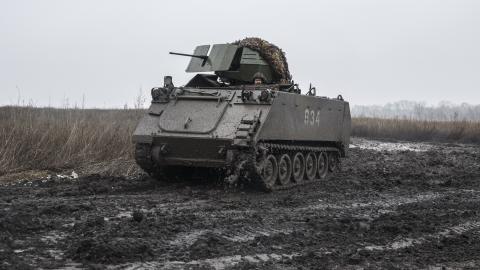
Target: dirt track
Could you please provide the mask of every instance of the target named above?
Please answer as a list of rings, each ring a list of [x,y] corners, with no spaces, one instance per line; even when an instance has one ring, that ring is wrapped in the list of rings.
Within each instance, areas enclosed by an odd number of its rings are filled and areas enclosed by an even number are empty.
[[[216,183],[191,183],[163,184],[145,177],[134,179],[94,176],[69,179],[55,177],[0,186],[0,268],[10,269],[29,268],[90,268],[135,269],[139,268],[192,269],[314,269],[378,269],[412,268],[427,269],[445,268],[480,269],[480,147],[460,145],[380,143],[356,139],[350,155],[344,162],[342,172],[324,182],[269,194],[242,190],[226,190]]]

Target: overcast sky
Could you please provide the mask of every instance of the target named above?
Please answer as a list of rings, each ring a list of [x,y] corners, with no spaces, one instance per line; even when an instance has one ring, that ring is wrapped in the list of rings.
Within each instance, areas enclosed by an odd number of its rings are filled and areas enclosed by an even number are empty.
[[[426,101],[429,105],[442,101],[480,103],[480,0],[402,0],[394,1],[380,0],[282,1],[278,0],[264,1],[190,0],[161,1],[41,0],[0,0],[0,105],[15,104],[19,100],[42,106],[62,106],[67,98],[70,106],[81,104],[84,96],[87,107],[122,107],[127,103],[132,106],[140,90],[148,97],[151,87],[162,85],[163,75],[173,75],[175,85],[184,85],[192,75],[184,72],[189,58],[169,55],[169,51],[192,53],[196,45],[231,42],[249,36],[261,37],[281,47],[286,53],[293,78],[305,92],[310,82],[317,87],[319,95],[332,97],[341,94],[353,104],[381,104],[401,100]]]

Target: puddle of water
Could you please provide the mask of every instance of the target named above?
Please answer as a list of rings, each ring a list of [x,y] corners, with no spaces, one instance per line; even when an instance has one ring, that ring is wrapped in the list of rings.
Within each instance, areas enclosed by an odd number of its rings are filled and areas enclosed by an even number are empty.
[[[447,236],[452,234],[462,234],[466,232],[480,228],[480,222],[475,221],[475,222],[470,221],[465,223],[464,223],[447,229],[439,233],[442,236]]]
[[[57,269],[60,270],[75,270],[84,269],[86,268],[82,265],[84,264],[79,263],[75,263],[71,262],[73,263],[68,263],[62,267]]]
[[[379,151],[405,151],[424,152],[433,149],[431,145],[423,143],[399,142],[384,142],[380,141],[363,139],[359,138],[355,138],[350,145],[350,148],[355,148],[372,150]]]
[[[222,210],[213,212],[209,212],[203,213],[205,212],[198,212],[194,214],[200,217],[203,217],[207,215],[212,218],[222,218],[227,217],[233,220],[246,218],[245,217],[246,215],[250,215],[257,212],[257,210],[247,209],[243,209],[245,210]]]
[[[300,256],[300,253],[284,254],[278,254],[272,253],[270,254],[259,254],[249,255],[243,256],[239,255],[220,257],[211,259],[207,259],[202,261],[195,261],[189,262],[186,264],[197,264],[204,265],[206,264],[218,270],[224,269],[235,265],[239,263],[244,261],[253,263],[264,262],[272,260],[291,259],[296,256]]]
[[[56,260],[61,260],[63,257],[64,253],[62,251],[54,249],[48,249],[47,252]]]
[[[208,266],[212,267],[217,270],[221,270],[235,265],[242,262],[248,262],[255,263],[264,262],[272,260],[291,259],[295,257],[300,255],[299,253],[285,254],[278,254],[273,253],[269,254],[256,254],[243,256],[239,255],[226,256],[202,260],[195,260],[187,262],[178,261],[156,262],[140,262],[127,264],[119,266],[109,266],[108,269],[126,269],[130,270],[139,269],[184,269],[189,266]]]
[[[480,260],[469,260],[471,261],[456,262],[458,261],[450,262],[446,262],[441,264],[437,264],[432,266],[429,266],[425,269],[432,270],[448,270],[469,269],[479,269],[480,264]]]
[[[208,230],[196,230],[186,233],[179,233],[174,240],[173,240],[169,242],[171,245],[175,245],[190,246],[202,235],[208,232]]]
[[[421,244],[429,240],[451,237],[455,235],[460,235],[466,232],[480,228],[480,222],[474,221],[469,221],[462,224],[448,228],[444,230],[434,234],[427,234],[421,237],[415,238],[407,238],[395,241],[389,244],[385,245],[373,245],[367,246],[363,249],[371,251],[376,250],[382,251],[385,250],[394,250],[406,248],[415,245]]]
[[[131,211],[121,211],[114,217],[119,218],[132,218],[133,212]]]
[[[167,210],[171,209],[180,210],[189,209],[193,209],[198,208],[207,204],[209,202],[206,200],[192,200],[192,201],[177,203],[165,203],[157,204],[156,207],[162,209],[166,208]]]
[[[247,242],[253,240],[258,237],[261,236],[265,236],[267,237],[272,236],[278,234],[289,234],[293,232],[295,230],[291,229],[276,229],[256,228],[246,228],[244,231],[233,234],[229,234],[222,236],[225,238],[233,242]]]
[[[65,234],[60,232],[54,231],[51,232],[41,237],[40,239],[42,242],[55,244],[59,242],[57,241],[63,240],[66,236]]]
[[[194,230],[189,232],[183,233],[179,233],[173,240],[169,241],[169,244],[179,246],[190,246],[201,236],[207,233],[207,232],[211,232],[228,240],[234,242],[247,242],[255,239],[260,236],[266,236],[266,237],[282,233],[283,234],[289,234],[293,232],[293,229],[268,229],[259,227],[255,228],[247,227],[242,230],[233,232],[218,230]]]
[[[70,228],[74,227],[75,223],[76,222],[69,222],[71,223],[66,223],[61,226],[65,228]]]
[[[409,196],[399,197],[394,195],[390,198],[381,199],[379,200],[366,203],[358,202],[353,202],[355,203],[341,205],[341,204],[326,203],[322,203],[310,205],[305,207],[296,208],[297,211],[312,210],[338,209],[352,209],[370,207],[393,207],[402,205],[407,204],[420,202],[437,199],[446,196],[447,194],[432,193],[430,192],[428,193],[419,194],[415,196]]]
[[[388,250],[394,250],[406,248],[411,246],[415,244],[420,244],[426,241],[425,240],[424,238],[418,238],[414,239],[408,238],[404,238],[406,239],[399,240],[386,245],[380,246],[382,245],[375,245],[367,246],[363,249],[370,251],[379,250],[377,251]]]

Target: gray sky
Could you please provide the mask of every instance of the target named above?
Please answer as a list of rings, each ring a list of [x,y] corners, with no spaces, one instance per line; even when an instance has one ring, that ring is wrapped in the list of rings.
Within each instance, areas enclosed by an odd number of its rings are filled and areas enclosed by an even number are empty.
[[[0,105],[17,103],[19,99],[42,106],[48,105],[61,106],[67,98],[71,106],[82,103],[83,96],[88,107],[122,107],[127,103],[132,106],[141,88],[147,97],[151,88],[162,84],[164,75],[173,75],[175,85],[184,85],[192,75],[184,72],[189,58],[168,55],[168,51],[191,53],[196,45],[230,42],[248,36],[258,36],[276,44],[286,52],[293,78],[305,92],[311,81],[320,95],[335,96],[340,93],[353,104],[380,104],[400,100],[426,101],[429,105],[442,101],[480,103],[480,0],[379,0],[283,1],[279,0],[263,1],[191,0],[159,1],[41,0],[0,0]]]

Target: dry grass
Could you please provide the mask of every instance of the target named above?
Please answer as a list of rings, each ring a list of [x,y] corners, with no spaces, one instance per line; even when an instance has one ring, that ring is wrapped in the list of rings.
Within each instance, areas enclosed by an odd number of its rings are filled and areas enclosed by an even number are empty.
[[[430,141],[451,142],[474,143],[480,143],[480,122],[464,121],[426,121],[399,119],[360,118],[352,118],[352,136],[380,139],[393,139],[411,141]]]
[[[2,107],[0,111],[0,175],[7,173],[25,170],[60,169],[77,168],[100,162],[109,162],[117,160],[131,160],[133,151],[131,136],[136,124],[143,113],[141,110],[99,110],[63,109],[20,107]]]
[[[135,167],[133,160],[133,145],[131,141],[131,135],[144,110],[127,110],[63,109],[20,107],[0,107],[0,176],[7,173],[20,172],[27,170],[62,170],[84,168],[88,168],[89,172],[97,172],[101,173],[110,166],[115,170]],[[436,141],[469,142],[480,143],[480,122],[448,122],[366,118],[354,118],[352,125],[352,135],[361,137],[421,141]]]

